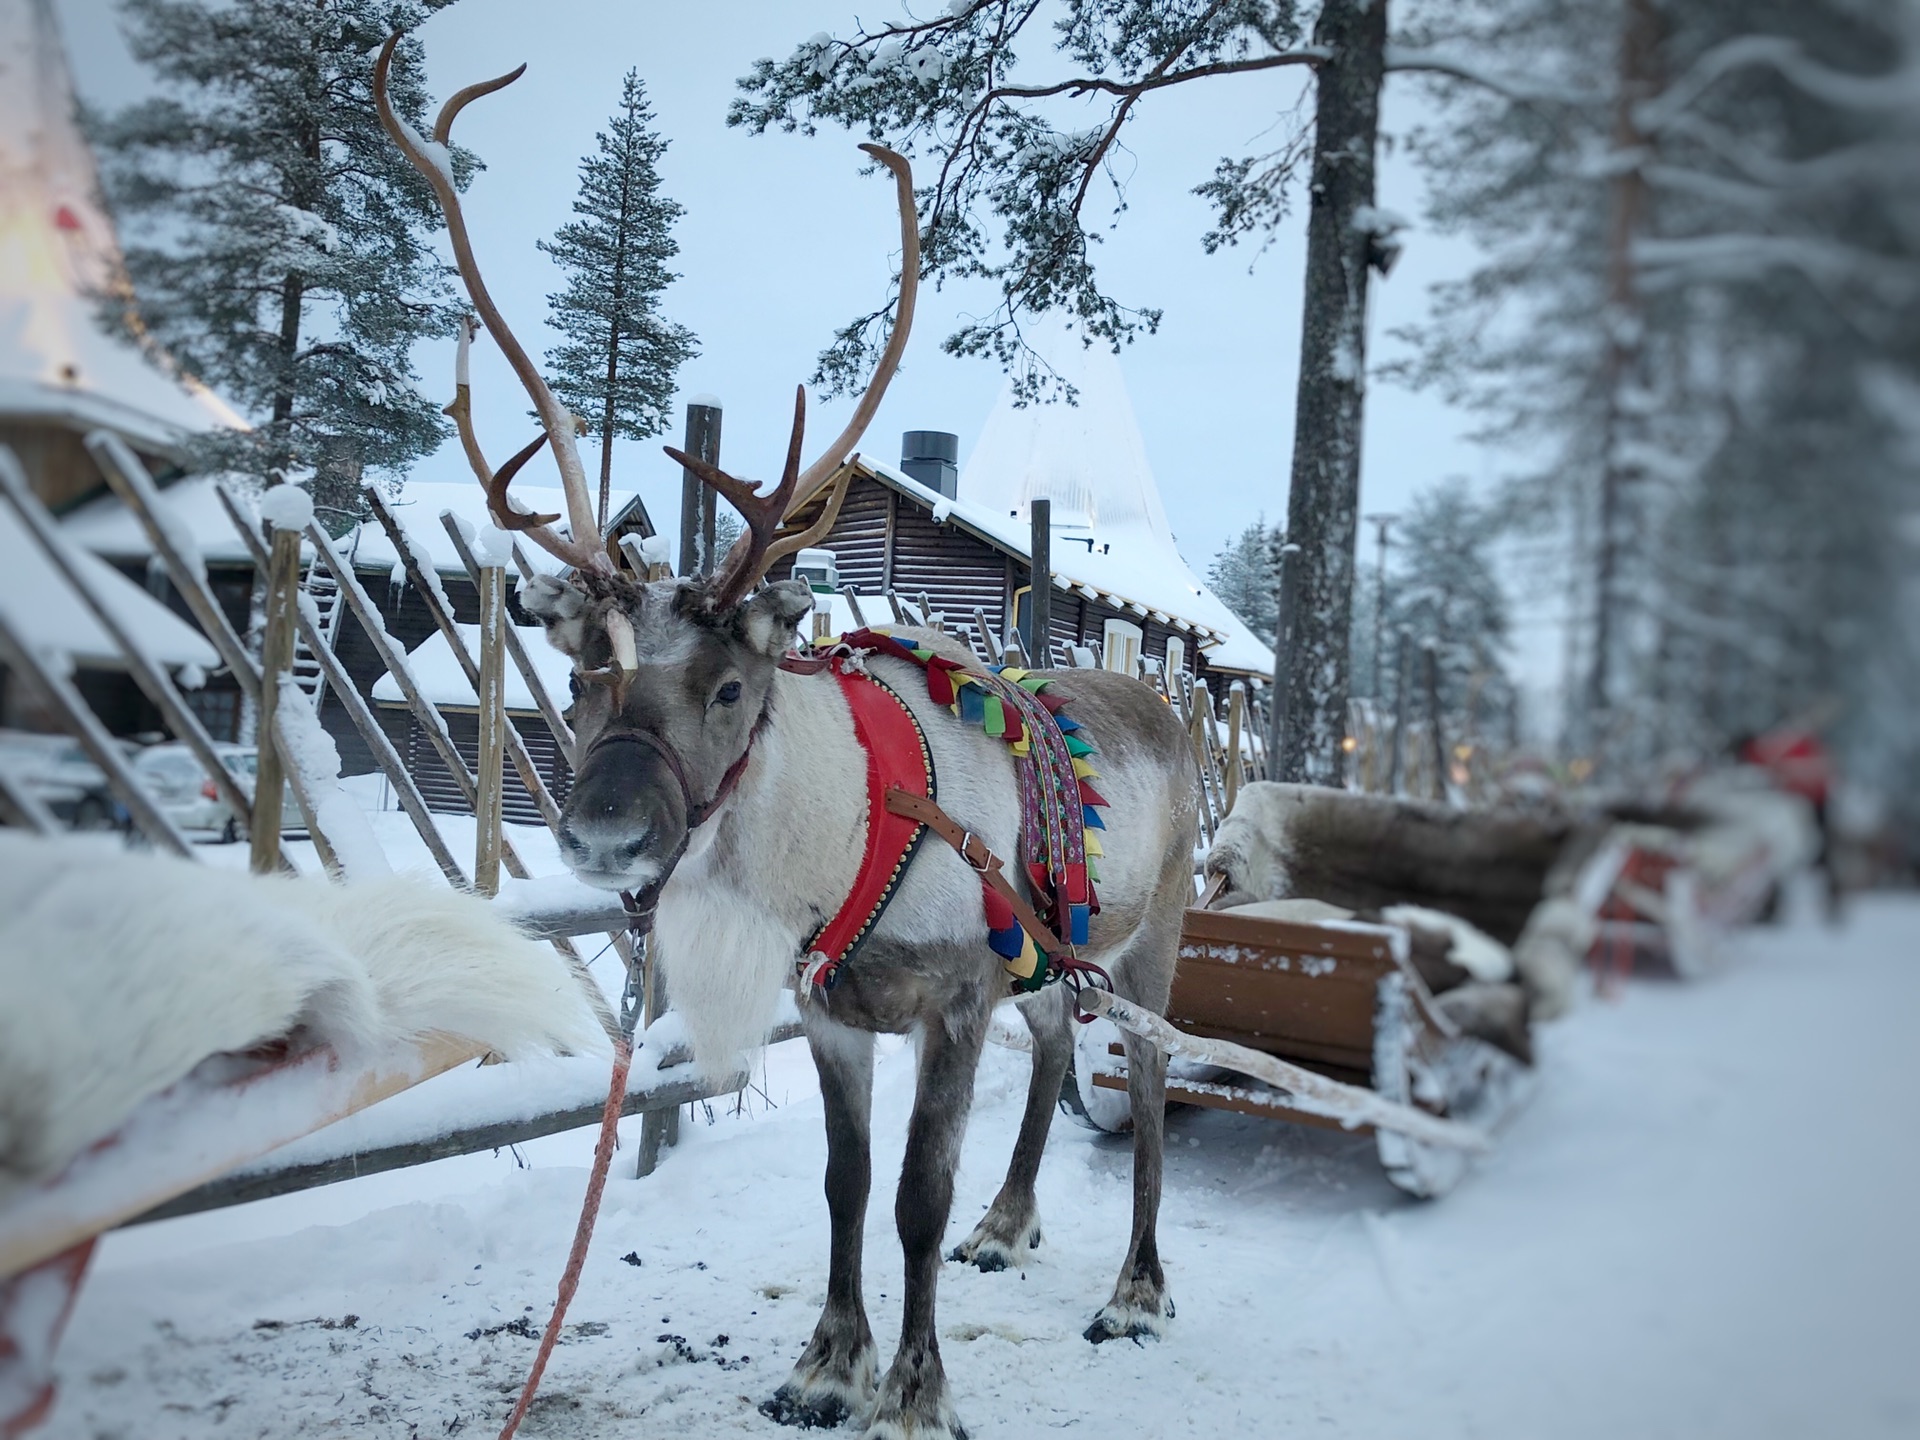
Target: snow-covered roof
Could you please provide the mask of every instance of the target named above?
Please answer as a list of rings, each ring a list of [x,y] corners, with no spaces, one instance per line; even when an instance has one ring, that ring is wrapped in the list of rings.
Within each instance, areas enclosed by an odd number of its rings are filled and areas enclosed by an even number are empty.
[[[55,568],[9,506],[0,506],[0,612],[42,651],[68,655],[82,665],[122,668],[125,660],[84,603]],[[165,667],[197,666],[208,670],[220,663],[216,652],[199,632],[99,558],[82,551],[79,559],[95,590],[128,630],[133,640],[148,657]]]
[[[97,295],[114,293],[125,286],[117,239],[97,200],[99,185],[92,155],[77,127],[72,85],[48,0],[0,0],[0,415],[53,420],[77,427],[105,427],[151,447],[169,449],[187,433],[221,427],[244,428],[244,422],[204,387],[170,373],[163,358],[101,329],[95,317]]]
[[[463,576],[467,573],[439,517],[449,509],[460,519],[469,536],[492,524],[481,487],[471,479],[461,483],[408,481],[390,507],[419,548],[424,550],[438,573]],[[357,568],[391,569],[398,559],[380,522],[370,519],[340,541],[339,546]],[[512,500],[531,513],[567,515],[567,508],[561,488],[514,484]],[[533,567],[542,573],[557,573],[568,567],[533,544],[522,539],[521,548]],[[615,489],[610,498],[609,517],[618,517],[637,497],[637,491]],[[564,535],[569,529],[564,518],[556,528]]]
[[[176,535],[190,537],[199,554],[208,561],[251,564],[251,555],[219,501],[214,486],[222,478],[233,481],[237,495],[248,495],[252,483],[237,477],[201,475],[181,479],[160,492]],[[92,499],[62,517],[62,528],[70,539],[92,553],[112,559],[139,559],[153,553],[142,524],[115,495],[107,494]]]
[[[477,708],[477,696],[443,634],[437,630],[407,655],[407,667],[425,699],[436,706]],[[547,693],[563,706],[568,693],[571,661],[548,643],[543,626],[515,627]],[[537,709],[532,693],[516,665],[505,666],[505,708],[512,713],[534,713]],[[404,703],[404,695],[390,672],[377,679],[371,692],[376,702]],[[457,625],[469,654],[477,658],[479,654],[479,626]]]
[[[1205,585],[1179,553],[1145,451],[1118,359],[1098,341],[1089,349],[1062,322],[1036,325],[1029,341],[1077,392],[1076,402],[1017,406],[1010,380],[1004,387],[960,476],[957,499],[948,499],[895,468],[863,457],[862,464],[877,478],[930,507],[936,520],[961,524],[1001,548],[1026,558],[1030,541],[1029,502],[1043,496],[1053,503],[1051,562],[1057,588],[1114,604],[1116,608],[1195,632],[1211,667],[1271,675],[1274,655]]]

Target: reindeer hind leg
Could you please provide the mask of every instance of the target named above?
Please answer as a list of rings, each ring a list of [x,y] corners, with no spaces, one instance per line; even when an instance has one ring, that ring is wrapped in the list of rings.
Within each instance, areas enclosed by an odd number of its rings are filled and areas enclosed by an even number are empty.
[[[1166,1057],[1156,1045],[1125,1033],[1133,1146],[1133,1219],[1130,1247],[1111,1298],[1083,1334],[1091,1342],[1162,1335],[1174,1312],[1157,1251],[1157,1217],[1163,1190]],[[1192,892],[1187,854],[1171,855],[1150,914],[1112,968],[1117,993],[1160,1014],[1166,1011],[1177,957],[1181,919]]]
[[[1005,1180],[993,1203],[969,1236],[949,1253],[948,1260],[973,1264],[986,1273],[1021,1267],[1027,1254],[1038,1247],[1042,1238],[1034,1187],[1060,1092],[1073,1052],[1067,993],[1057,986],[1019,1003],[1033,1039],[1032,1073],[1025,1111]]]

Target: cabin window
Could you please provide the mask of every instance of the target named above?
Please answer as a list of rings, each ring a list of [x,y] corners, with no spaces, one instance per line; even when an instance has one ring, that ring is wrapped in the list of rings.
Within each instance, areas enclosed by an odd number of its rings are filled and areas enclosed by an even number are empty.
[[[1104,624],[1103,668],[1127,675],[1138,675],[1143,632],[1139,626],[1123,620],[1109,619]]]
[[[1168,637],[1165,648],[1165,666],[1169,678],[1176,676],[1185,669],[1185,645],[1183,639],[1173,636]]]

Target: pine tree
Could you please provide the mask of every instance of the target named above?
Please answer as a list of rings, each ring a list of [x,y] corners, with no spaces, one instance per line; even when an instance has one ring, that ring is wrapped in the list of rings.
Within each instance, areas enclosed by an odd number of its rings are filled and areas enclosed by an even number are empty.
[[[605,526],[610,499],[613,439],[644,440],[667,429],[678,368],[699,353],[693,332],[660,316],[661,295],[676,276],[666,265],[679,249],[670,232],[683,207],[660,194],[658,162],[669,144],[651,128],[654,117],[636,70],[627,72],[619,110],[597,139],[597,152],[582,160],[580,192],[572,207],[579,219],[560,228],[552,241],[540,243],[568,275],[565,291],[549,296],[551,322],[567,339],[549,354],[550,384],[562,401],[590,419],[600,438],[599,521]]]
[[[1370,272],[1390,265],[1396,221],[1373,204],[1380,93],[1387,70],[1459,69],[1441,53],[1389,45],[1388,0],[1069,0],[1057,8],[1020,0],[949,0],[943,10],[862,26],[845,38],[818,33],[784,60],[761,59],[743,80],[729,123],[810,133],[821,120],[851,127],[929,162],[921,169],[922,267],[934,279],[982,278],[1000,289],[999,306],[945,340],[950,354],[990,354],[1014,371],[1019,392],[1030,399],[1065,388],[1021,340],[1020,320],[1051,308],[1070,311],[1084,331],[1116,347],[1158,325],[1159,311],[1113,298],[1097,280],[1093,247],[1126,212],[1123,132],[1174,87],[1243,84],[1230,78],[1300,66],[1314,73],[1312,130],[1295,114],[1249,116],[1242,133],[1277,129],[1281,142],[1266,154],[1221,159],[1196,191],[1213,204],[1218,221],[1201,242],[1208,251],[1266,235],[1291,212],[1293,188],[1310,165],[1306,268],[1287,531],[1299,548],[1290,569],[1288,726],[1277,768],[1287,778],[1337,783],[1345,734]],[[846,389],[865,373],[891,322],[892,305],[848,324],[822,359],[815,382]]]
[[[194,461],[272,479],[311,469],[322,505],[357,512],[362,468],[395,469],[437,447],[445,430],[434,403],[420,394],[409,353],[416,340],[449,332],[455,318],[446,272],[427,242],[440,221],[429,190],[379,128],[370,92],[373,55],[388,33],[413,27],[448,0],[124,0],[127,39],[134,55],[154,70],[162,93],[96,122],[105,190],[121,221],[137,310],[106,309],[110,322],[141,326],[189,370],[242,407],[254,430],[202,437]],[[392,92],[398,112],[424,127],[419,47],[401,44],[393,65]],[[457,151],[453,161],[463,182],[473,161]]]
[[[1277,615],[1277,574],[1274,559],[1280,538],[1261,516],[1218,552],[1208,566],[1208,584],[1216,596],[1265,644],[1273,645]]]
[[[1507,599],[1495,569],[1492,548],[1500,532],[1489,511],[1475,504],[1463,482],[1451,479],[1419,494],[1402,524],[1387,587],[1387,632],[1408,629],[1416,643],[1432,640],[1437,647],[1442,708],[1461,722],[1461,734],[1504,714],[1512,688],[1504,665],[1511,624]]]
[[[1488,436],[1546,458],[1510,497],[1572,545],[1560,582],[1584,572],[1585,732],[1574,737],[1631,775],[1673,754],[1714,755],[1733,734],[1824,711],[1837,715],[1843,765],[1884,793],[1912,793],[1920,765],[1920,654],[1903,518],[1920,508],[1920,458],[1910,421],[1920,386],[1920,223],[1907,199],[1920,183],[1920,38],[1905,0],[1630,0],[1604,7],[1559,0],[1487,0],[1482,39],[1540,75],[1559,75],[1566,103],[1550,111],[1479,91],[1453,93],[1424,150],[1435,165],[1436,220],[1479,238],[1493,259],[1468,281],[1442,294],[1421,355],[1427,375],[1484,411]],[[1441,6],[1439,23],[1457,27],[1456,7]]]

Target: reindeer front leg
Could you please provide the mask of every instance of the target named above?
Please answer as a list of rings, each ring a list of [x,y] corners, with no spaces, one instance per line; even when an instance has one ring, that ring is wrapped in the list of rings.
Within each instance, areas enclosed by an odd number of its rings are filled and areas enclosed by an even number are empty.
[[[825,1190],[832,1224],[827,1302],[811,1340],[788,1380],[760,1409],[770,1419],[804,1428],[834,1426],[865,1413],[874,1397],[878,1356],[863,1302],[861,1283],[863,1229],[871,1182],[870,1123],[875,1037],[838,1024],[809,1007],[805,1010],[809,1045],[821,1081],[828,1146]]]
[[[936,1336],[935,1301],[942,1241],[949,1216],[960,1149],[972,1101],[974,1080],[991,1008],[982,994],[974,1000],[960,999],[928,1021],[921,1034],[917,1091],[896,1203],[896,1220],[905,1256],[904,1310],[899,1348],[882,1385],[864,1440],[967,1440],[951,1404]]]

